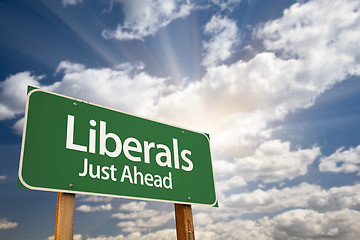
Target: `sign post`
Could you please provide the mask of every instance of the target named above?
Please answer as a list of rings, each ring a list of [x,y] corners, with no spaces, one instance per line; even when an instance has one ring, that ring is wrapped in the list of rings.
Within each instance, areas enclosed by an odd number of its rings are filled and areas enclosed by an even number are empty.
[[[195,234],[194,230],[192,212],[191,205],[179,204],[174,203],[175,211],[176,228],[177,236],[177,240],[194,240],[195,238]]]
[[[59,192],[57,195],[56,219],[55,224],[55,229],[54,240],[72,240],[73,238],[74,215],[75,194],[63,193]]]

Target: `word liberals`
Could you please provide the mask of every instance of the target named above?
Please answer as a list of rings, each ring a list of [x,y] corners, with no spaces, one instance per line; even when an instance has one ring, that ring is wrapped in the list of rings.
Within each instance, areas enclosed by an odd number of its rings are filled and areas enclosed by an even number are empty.
[[[122,152],[127,159],[134,162],[140,162],[142,161],[147,164],[154,162],[153,159],[150,159],[151,153],[156,153],[155,157],[155,161],[158,166],[179,169],[186,171],[193,171],[193,163],[190,158],[191,156],[191,151],[186,149],[182,150],[179,155],[178,139],[174,138],[172,140],[172,144],[173,154],[167,145],[150,141],[144,141],[141,143],[138,139],[131,137],[126,138],[123,142],[117,134],[106,131],[107,123],[104,121],[100,121],[99,133],[98,152],[99,155],[105,155],[112,158],[118,157]],[[68,149],[95,154],[97,149],[96,136],[98,130],[91,128],[96,126],[97,122],[93,120],[88,121],[90,125],[88,146],[78,144],[74,143],[75,135],[74,127],[75,117],[71,115],[67,115],[67,122],[66,147]],[[115,149],[111,150],[108,149],[106,143],[110,138],[115,144]]]

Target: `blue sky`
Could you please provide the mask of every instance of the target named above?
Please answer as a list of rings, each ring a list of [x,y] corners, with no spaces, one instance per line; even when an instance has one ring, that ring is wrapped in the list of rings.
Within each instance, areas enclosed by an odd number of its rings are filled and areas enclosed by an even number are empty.
[[[219,208],[193,206],[196,239],[354,239],[360,235],[360,183],[360,80],[360,3],[355,0],[268,1],[252,0],[203,1],[75,0],[32,1],[0,1],[0,155],[0,239],[52,239],[55,222],[56,193],[16,189],[27,84],[130,113],[208,133],[211,137],[212,154]],[[174,204],[79,195],[76,199],[74,239],[120,240],[127,239],[175,239]]]

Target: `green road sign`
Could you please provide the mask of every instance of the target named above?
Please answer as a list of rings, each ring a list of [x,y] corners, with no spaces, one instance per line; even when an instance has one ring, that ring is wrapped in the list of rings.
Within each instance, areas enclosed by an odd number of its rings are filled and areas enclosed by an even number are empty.
[[[149,120],[72,98],[37,89],[28,92],[21,156],[19,170],[19,181],[27,188],[37,190],[102,195],[106,196],[156,200],[190,204],[196,204],[215,205],[217,201],[215,190],[209,139],[205,134]]]

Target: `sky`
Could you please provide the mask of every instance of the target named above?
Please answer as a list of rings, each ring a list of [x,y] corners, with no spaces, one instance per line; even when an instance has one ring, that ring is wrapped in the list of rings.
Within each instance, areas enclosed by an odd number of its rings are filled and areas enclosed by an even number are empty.
[[[56,208],[56,193],[16,188],[27,90],[28,85],[152,119],[210,134],[212,157],[219,208],[192,205],[196,239],[292,239],[356,239],[360,234],[360,75],[360,2],[356,0],[265,1],[255,0],[196,1],[158,0],[27,0],[11,1],[1,0],[0,8],[0,239],[53,239]],[[89,240],[176,239],[173,203],[82,195],[77,195],[75,205],[74,240]]]

